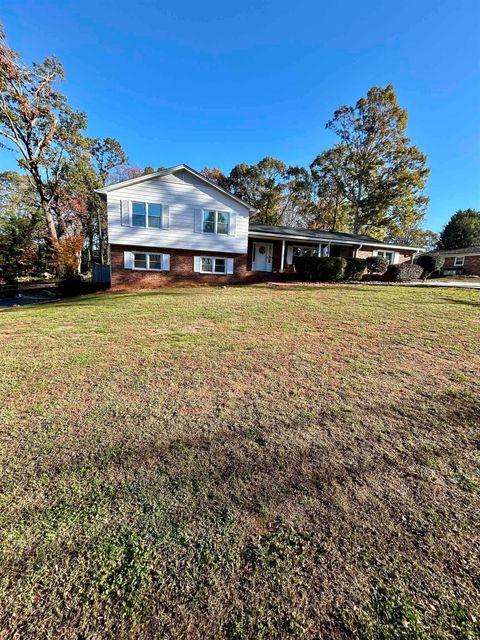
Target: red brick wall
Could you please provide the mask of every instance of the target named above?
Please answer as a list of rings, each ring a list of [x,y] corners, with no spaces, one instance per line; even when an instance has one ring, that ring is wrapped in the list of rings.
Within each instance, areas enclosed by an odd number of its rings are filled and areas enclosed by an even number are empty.
[[[408,251],[405,250],[401,251],[393,249],[391,251],[396,251],[399,255],[399,263],[409,262],[416,251],[412,250]],[[377,247],[369,247],[364,245],[358,253],[358,258],[365,258],[373,256],[373,252]]]
[[[154,288],[166,286],[217,285],[245,282],[257,282],[282,279],[283,275],[280,271],[282,240],[265,240],[273,244],[273,253],[272,272],[252,272],[252,253],[254,238],[249,238],[247,255],[215,252],[217,257],[234,257],[234,275],[201,274],[193,272],[193,259],[195,255],[212,255],[212,252],[165,248],[157,247],[153,248],[133,245],[111,245],[112,289],[139,288]],[[170,271],[166,272],[142,271],[138,270],[124,269],[124,251],[153,252],[170,254]],[[285,242],[285,272],[293,272],[293,267],[286,264],[288,246],[302,244],[298,242]],[[359,257],[367,257],[373,254],[373,247],[364,247],[359,253]],[[400,262],[409,261],[414,251],[400,254]]]
[[[454,262],[454,256],[445,258],[444,268],[456,268],[460,269],[463,268],[463,272],[467,275],[476,275],[480,276],[480,255],[466,255],[463,267],[459,266],[455,267]]]
[[[239,282],[245,279],[246,273],[246,258],[244,254],[237,255],[219,252],[213,255],[220,257],[234,257],[234,274],[228,275],[203,274],[194,272],[193,259],[195,255],[212,255],[212,252],[177,249],[137,246],[111,245],[112,289],[137,288],[154,288],[166,286],[185,286],[209,284],[221,285],[231,283]],[[124,269],[124,251],[130,251],[164,253],[170,254],[170,271],[161,272]]]

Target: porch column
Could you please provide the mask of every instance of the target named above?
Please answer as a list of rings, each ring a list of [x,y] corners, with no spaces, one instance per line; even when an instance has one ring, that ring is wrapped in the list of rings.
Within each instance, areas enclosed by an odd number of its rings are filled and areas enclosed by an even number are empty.
[[[285,240],[282,240],[281,256],[280,273],[283,273],[284,271],[285,250]]]
[[[318,250],[318,256],[321,257],[322,255],[322,243],[319,243]]]

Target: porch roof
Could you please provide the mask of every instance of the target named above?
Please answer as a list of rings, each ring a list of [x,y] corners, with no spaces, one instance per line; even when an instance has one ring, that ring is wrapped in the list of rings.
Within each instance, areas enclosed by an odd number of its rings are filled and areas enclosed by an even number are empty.
[[[345,233],[303,228],[250,224],[249,229],[249,235],[255,237],[263,237],[280,238],[293,240],[312,241],[323,242],[337,244],[357,245],[364,244],[381,248],[402,249],[406,249],[414,251],[420,251],[417,247],[395,245],[387,243],[383,243],[376,239],[368,235]]]

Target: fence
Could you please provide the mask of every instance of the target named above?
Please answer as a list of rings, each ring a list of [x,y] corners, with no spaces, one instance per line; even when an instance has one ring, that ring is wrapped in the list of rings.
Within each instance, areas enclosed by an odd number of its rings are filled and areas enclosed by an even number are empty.
[[[92,266],[92,279],[93,283],[99,283],[110,285],[111,277],[111,269],[110,265],[103,265],[94,263]]]

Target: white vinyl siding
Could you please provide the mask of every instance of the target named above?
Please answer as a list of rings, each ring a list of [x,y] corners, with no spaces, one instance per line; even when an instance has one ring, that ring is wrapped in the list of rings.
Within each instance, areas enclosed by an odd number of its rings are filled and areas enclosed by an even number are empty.
[[[149,180],[114,190],[107,194],[109,231],[109,242],[114,245],[132,245],[155,249],[156,247],[195,250],[204,252],[246,254],[248,242],[249,209],[203,182],[184,172],[179,172],[174,176]],[[131,226],[131,207],[132,202],[162,205],[162,228]],[[204,233],[196,225],[196,214],[203,211],[221,211],[229,214],[229,225],[228,234]]]
[[[200,273],[208,274],[225,275],[234,274],[234,258],[229,258],[213,256],[194,256],[194,271]]]
[[[170,254],[156,253],[137,251],[134,252],[126,251],[124,253],[124,268],[127,269],[151,271],[166,271],[170,270]]]

